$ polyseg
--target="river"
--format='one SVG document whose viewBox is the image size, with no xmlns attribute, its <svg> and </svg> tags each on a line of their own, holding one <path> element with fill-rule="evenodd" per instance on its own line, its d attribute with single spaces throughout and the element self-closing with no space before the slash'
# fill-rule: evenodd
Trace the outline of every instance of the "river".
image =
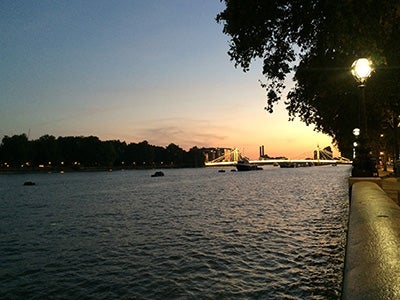
<svg viewBox="0 0 400 300">
<path fill-rule="evenodd" d="M 0 174 L 0 298 L 9 299 L 230 299 L 336 299 L 340 297 L 348 212 L 348 178 L 350 170 L 348 166 L 330 166 L 287 169 L 265 165 L 261 171 L 232 172 L 230 167 L 223 173 L 214 168 L 190 169 L 165 169 L 165 177 L 150 177 L 156 170 L 136 170 L 107 172 L 51 174 Z M 22 186 L 25 181 L 35 181 L 35 186 Z"/>
</svg>

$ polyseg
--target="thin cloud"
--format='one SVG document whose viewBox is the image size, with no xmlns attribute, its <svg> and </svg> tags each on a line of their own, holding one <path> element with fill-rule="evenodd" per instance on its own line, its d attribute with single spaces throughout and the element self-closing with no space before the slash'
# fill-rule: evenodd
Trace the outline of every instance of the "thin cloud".
<svg viewBox="0 0 400 300">
<path fill-rule="evenodd" d="M 142 140 L 146 140 L 157 145 L 166 145 L 170 143 L 174 143 L 186 149 L 196 146 L 200 147 L 207 146 L 211 146 L 222 143 L 229 138 L 228 136 L 219 132 L 229 132 L 230 128 L 218 126 L 211 126 L 207 121 L 199 120 L 191 120 L 183 118 L 181 119 L 169 119 L 153 120 L 152 124 L 144 124 L 135 130 L 135 139 Z M 174 124 L 182 124 L 179 126 Z"/>
</svg>

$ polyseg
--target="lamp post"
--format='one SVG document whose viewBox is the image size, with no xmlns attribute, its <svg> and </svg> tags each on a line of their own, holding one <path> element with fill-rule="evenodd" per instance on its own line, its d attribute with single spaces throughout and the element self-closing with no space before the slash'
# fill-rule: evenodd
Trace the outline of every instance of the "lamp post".
<svg viewBox="0 0 400 300">
<path fill-rule="evenodd" d="M 370 149 L 368 136 L 367 121 L 366 111 L 365 96 L 365 86 L 366 80 L 370 77 L 373 70 L 371 61 L 366 58 L 360 58 L 353 62 L 351 69 L 351 73 L 359 84 L 358 88 L 359 87 L 361 91 L 360 103 L 359 108 L 359 124 L 360 128 L 359 135 L 360 133 L 359 145 L 357 148 L 358 152 L 354 161 L 353 160 L 353 165 L 352 176 L 359 177 L 371 177 L 377 175 L 375 164 L 371 158 L 369 153 Z"/>
<path fill-rule="evenodd" d="M 353 161 L 356 157 L 356 149 L 358 145 L 358 143 L 357 142 L 353 142 Z"/>
<path fill-rule="evenodd" d="M 366 137 L 368 136 L 367 131 L 366 111 L 365 102 L 365 84 L 366 80 L 370 77 L 373 70 L 371 61 L 365 58 L 360 58 L 353 62 L 351 69 L 351 72 L 355 79 L 360 83 L 359 87 L 361 90 L 361 95 L 359 123 L 360 123 L 361 131 L 362 136 Z"/>
<path fill-rule="evenodd" d="M 353 160 L 357 159 L 356 158 L 356 150 L 359 145 L 358 142 L 358 138 L 360 134 L 360 129 L 358 128 L 354 128 L 352 132 L 355 138 L 355 141 L 353 143 Z"/>
</svg>

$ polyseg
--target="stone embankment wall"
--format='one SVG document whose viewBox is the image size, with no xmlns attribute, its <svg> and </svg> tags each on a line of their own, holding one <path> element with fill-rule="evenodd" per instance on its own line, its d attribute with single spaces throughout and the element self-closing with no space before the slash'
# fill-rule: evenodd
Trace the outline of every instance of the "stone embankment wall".
<svg viewBox="0 0 400 300">
<path fill-rule="evenodd" d="M 342 299 L 400 299 L 400 208 L 382 189 L 377 183 L 365 181 L 360 181 L 352 184 L 348 234 L 347 239 L 345 264 Z"/>
</svg>

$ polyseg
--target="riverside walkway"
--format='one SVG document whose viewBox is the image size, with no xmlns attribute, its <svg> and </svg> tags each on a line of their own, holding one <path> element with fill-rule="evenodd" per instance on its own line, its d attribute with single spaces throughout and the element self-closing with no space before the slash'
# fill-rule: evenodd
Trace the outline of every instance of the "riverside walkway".
<svg viewBox="0 0 400 300">
<path fill-rule="evenodd" d="M 379 176 L 381 177 L 382 181 L 382 188 L 391 199 L 395 201 L 399 206 L 400 202 L 399 200 L 400 192 L 400 177 L 399 179 L 394 175 L 393 170 L 389 169 L 388 171 L 379 170 Z"/>
</svg>

